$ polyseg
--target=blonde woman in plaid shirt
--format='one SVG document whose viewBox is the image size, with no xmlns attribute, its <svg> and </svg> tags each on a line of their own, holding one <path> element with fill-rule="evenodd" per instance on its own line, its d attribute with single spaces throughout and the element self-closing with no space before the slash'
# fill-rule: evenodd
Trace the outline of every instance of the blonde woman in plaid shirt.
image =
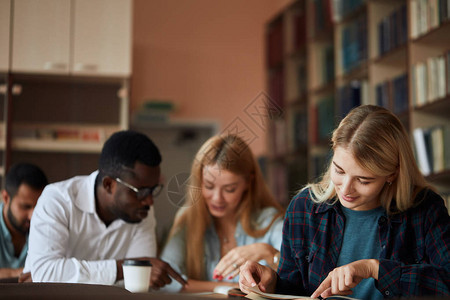
<svg viewBox="0 0 450 300">
<path fill-rule="evenodd" d="M 433 191 L 420 172 L 416 164 L 406 131 L 397 117 L 386 109 L 377 106 L 365 105 L 353 109 L 341 122 L 332 137 L 333 156 L 328 169 L 319 183 L 307 185 L 291 202 L 286 214 L 283 232 L 280 263 L 277 273 L 254 262 L 249 261 L 240 268 L 240 288 L 247 293 L 250 287 L 257 285 L 262 291 L 326 297 L 333 295 L 351 295 L 356 298 L 367 299 L 377 299 L 403 296 L 408 297 L 427 295 L 450 295 L 450 218 L 442 198 Z"/>
</svg>

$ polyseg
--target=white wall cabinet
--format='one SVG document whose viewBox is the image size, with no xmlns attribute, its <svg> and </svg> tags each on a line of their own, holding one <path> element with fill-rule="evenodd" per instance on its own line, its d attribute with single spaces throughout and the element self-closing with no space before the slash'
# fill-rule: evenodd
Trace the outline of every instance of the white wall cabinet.
<svg viewBox="0 0 450 300">
<path fill-rule="evenodd" d="M 41 73 L 128 77 L 131 73 L 131 44 L 132 1 L 127 0 L 14 0 L 13 36 L 12 55 L 12 71 L 23 73 Z"/>
<path fill-rule="evenodd" d="M 98 74 L 105 74 L 113 76 L 127 76 L 131 75 L 132 27 L 132 20 L 131 1 L 127 0 L 75 0 L 74 11 L 75 12 L 74 25 L 73 66 L 73 73 L 83 75 Z"/>
<path fill-rule="evenodd" d="M 10 45 L 10 8 L 11 0 L 0 0 L 0 72 L 7 72 L 9 69 L 9 51 Z"/>
<path fill-rule="evenodd" d="M 36 73 L 68 74 L 70 61 L 70 12 L 71 0 L 43 0 L 39 1 L 29 0 L 16 0 L 13 2 L 14 8 L 13 24 L 12 63 L 11 68 L 13 72 Z"/>
</svg>

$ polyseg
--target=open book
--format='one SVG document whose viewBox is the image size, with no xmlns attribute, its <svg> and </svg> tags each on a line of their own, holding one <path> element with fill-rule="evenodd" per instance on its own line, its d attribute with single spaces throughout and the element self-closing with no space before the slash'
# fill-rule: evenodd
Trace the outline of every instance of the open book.
<svg viewBox="0 0 450 300">
<path fill-rule="evenodd" d="M 246 298 L 255 300 L 270 299 L 293 299 L 291 300 L 297 299 L 299 300 L 304 299 L 308 299 L 312 300 L 316 298 L 313 298 L 305 296 L 291 295 L 277 294 L 265 293 L 261 291 L 260 290 L 257 286 L 250 288 L 250 292 L 246 297 Z M 341 296 L 337 295 L 329 298 L 327 299 L 344 299 L 357 300 L 357 299 L 345 296 Z"/>
</svg>

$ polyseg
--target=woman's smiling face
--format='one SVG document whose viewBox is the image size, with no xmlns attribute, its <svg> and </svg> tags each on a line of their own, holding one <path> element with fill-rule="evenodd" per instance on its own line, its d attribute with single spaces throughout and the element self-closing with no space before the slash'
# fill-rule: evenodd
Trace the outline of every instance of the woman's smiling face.
<svg viewBox="0 0 450 300">
<path fill-rule="evenodd" d="M 388 180 L 388 176 L 377 176 L 360 167 L 356 161 L 352 153 L 345 148 L 341 147 L 336 147 L 333 158 L 331 173 L 331 179 L 335 186 L 335 189 L 341 204 L 345 207 L 354 210 L 360 210 L 360 211 L 373 209 L 381 205 L 381 202 L 379 197 L 382 189 Z"/>
</svg>

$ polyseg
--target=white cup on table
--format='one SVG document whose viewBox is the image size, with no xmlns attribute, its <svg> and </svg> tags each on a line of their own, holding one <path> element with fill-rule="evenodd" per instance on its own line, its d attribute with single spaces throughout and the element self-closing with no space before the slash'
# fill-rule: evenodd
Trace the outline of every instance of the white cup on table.
<svg viewBox="0 0 450 300">
<path fill-rule="evenodd" d="M 150 280 L 151 268 L 152 266 L 149 260 L 143 260 L 125 259 L 122 265 L 123 269 L 124 285 L 127 290 L 134 293 L 143 293 L 148 292 L 149 288 Z"/>
</svg>

